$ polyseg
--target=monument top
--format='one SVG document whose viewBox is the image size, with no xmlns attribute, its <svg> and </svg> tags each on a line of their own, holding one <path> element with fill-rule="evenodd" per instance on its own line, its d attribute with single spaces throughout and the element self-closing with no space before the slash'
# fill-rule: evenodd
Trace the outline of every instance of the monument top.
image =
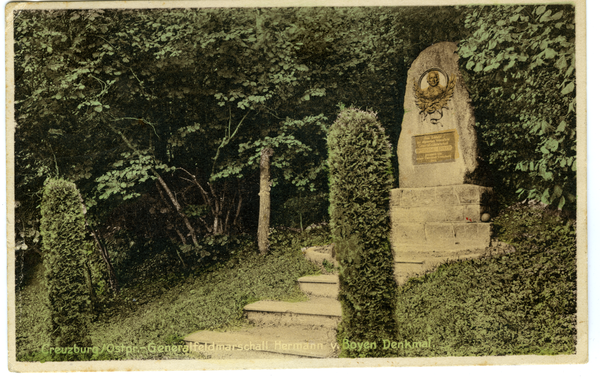
<svg viewBox="0 0 600 377">
<path fill-rule="evenodd" d="M 442 42 L 431 46 L 423 51 L 412 64 L 408 72 L 406 93 L 404 103 L 405 112 L 398 147 L 400 187 L 430 187 L 471 183 L 468 178 L 476 169 L 478 152 L 476 135 L 474 127 L 475 123 L 471 101 L 458 68 L 457 44 L 450 42 Z"/>
</svg>

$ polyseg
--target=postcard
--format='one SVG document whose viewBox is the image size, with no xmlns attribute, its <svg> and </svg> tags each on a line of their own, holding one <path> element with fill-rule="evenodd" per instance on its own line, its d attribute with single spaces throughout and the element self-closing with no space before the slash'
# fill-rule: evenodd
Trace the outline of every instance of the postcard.
<svg viewBox="0 0 600 377">
<path fill-rule="evenodd" d="M 585 1 L 371 1 L 246 1 L 98 2 L 13 2 L 6 5 L 6 148 L 9 370 L 14 372 L 256 370 L 377 367 L 582 364 L 588 361 L 586 26 Z"/>
</svg>

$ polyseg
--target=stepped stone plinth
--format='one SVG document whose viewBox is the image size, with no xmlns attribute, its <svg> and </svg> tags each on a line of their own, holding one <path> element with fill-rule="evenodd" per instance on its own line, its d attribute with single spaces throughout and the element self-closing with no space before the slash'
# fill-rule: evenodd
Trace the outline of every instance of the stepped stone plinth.
<svg viewBox="0 0 600 377">
<path fill-rule="evenodd" d="M 390 203 L 392 228 L 391 237 L 392 245 L 396 253 L 412 251 L 417 252 L 437 251 L 441 252 L 474 249 L 484 249 L 489 246 L 491 234 L 491 224 L 481 221 L 482 215 L 489 212 L 489 203 L 492 192 L 491 188 L 467 184 L 446 186 L 409 188 L 400 188 L 392 190 Z"/>
</svg>

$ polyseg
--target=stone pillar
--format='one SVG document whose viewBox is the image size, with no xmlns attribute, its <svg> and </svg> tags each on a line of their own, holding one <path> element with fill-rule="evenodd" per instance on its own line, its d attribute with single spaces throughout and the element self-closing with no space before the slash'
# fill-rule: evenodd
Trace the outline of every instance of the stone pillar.
<svg viewBox="0 0 600 377">
<path fill-rule="evenodd" d="M 408 74 L 404 106 L 405 113 L 398 145 L 399 171 L 399 188 L 392 190 L 390 203 L 392 228 L 391 240 L 397 263 L 424 264 L 432 259 L 452 259 L 465 250 L 484 250 L 490 243 L 490 224 L 482 221 L 482 215 L 489 212 L 489 203 L 492 189 L 484 186 L 478 180 L 477 162 L 478 150 L 474 116 L 470 98 L 458 68 L 457 44 L 443 41 L 424 50 L 412 64 Z"/>
</svg>

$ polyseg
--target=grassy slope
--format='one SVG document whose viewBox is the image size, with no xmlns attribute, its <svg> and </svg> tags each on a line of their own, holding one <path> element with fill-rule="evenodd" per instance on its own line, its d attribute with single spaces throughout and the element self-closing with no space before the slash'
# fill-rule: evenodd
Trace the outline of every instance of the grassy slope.
<svg viewBox="0 0 600 377">
<path fill-rule="evenodd" d="M 24 288 L 16 292 L 15 303 L 17 360 L 19 360 L 19 356 L 39 351 L 41 345 L 49 343 L 49 337 L 45 332 L 45 318 L 49 318 L 49 313 L 44 304 L 44 295 L 46 292 L 42 279 L 43 273 L 43 265 L 39 261 L 27 277 L 28 281 Z"/>
<path fill-rule="evenodd" d="M 519 206 L 506 211 L 495 222 L 496 231 L 504 240 L 515 244 L 517 249 L 515 253 L 475 260 L 451 263 L 440 266 L 436 272 L 410 281 L 402 287 L 399 297 L 398 314 L 400 326 L 400 340 L 412 342 L 431 339 L 431 348 L 417 348 L 400 350 L 398 356 L 445 356 L 572 353 L 575 349 L 576 299 L 576 248 L 574 223 L 559 218 L 539 208 L 528 208 Z"/>
<path fill-rule="evenodd" d="M 398 311 L 401 341 L 423 341 L 431 337 L 431 348 L 400 350 L 398 356 L 440 356 L 572 353 L 575 347 L 575 311 L 576 307 L 575 276 L 575 225 L 539 209 L 516 207 L 504 213 L 495 220 L 496 231 L 502 239 L 517 246 L 517 253 L 443 265 L 436 272 L 408 282 L 400 289 Z M 303 245 L 328 243 L 327 235 L 320 238 L 299 239 L 275 233 L 273 255 L 259 256 L 253 251 L 240 251 L 239 256 L 205 274 L 186 278 L 180 276 L 160 277 L 121 292 L 118 303 L 114 309 L 92 325 L 93 344 L 134 345 L 145 346 L 151 343 L 167 345 L 179 343 L 182 336 L 197 330 L 225 328 L 242 324 L 242 308 L 247 303 L 263 298 L 300 300 L 304 297 L 295 282 L 298 277 L 316 272 L 315 268 L 304 260 L 299 250 Z M 43 286 L 36 278 L 22 290 L 17 309 L 17 347 L 19 359 L 36 352 L 45 341 L 41 329 L 44 313 L 42 302 Z M 138 354 L 127 358 L 182 358 L 182 353 Z M 123 354 L 112 353 L 99 356 L 112 359 L 125 358 Z"/>
<path fill-rule="evenodd" d="M 192 332 L 203 329 L 216 329 L 243 324 L 242 317 L 243 308 L 246 304 L 262 299 L 289 300 L 303 300 L 305 297 L 296 285 L 296 278 L 316 272 L 303 259 L 298 252 L 296 255 L 277 254 L 267 256 L 249 255 L 220 269 L 202 276 L 190 278 L 164 293 L 161 297 L 147 304 L 133 315 L 129 314 L 118 319 L 113 318 L 109 321 L 96 324 L 93 331 L 94 344 L 107 343 L 145 346 L 151 342 L 157 344 L 169 344 Z"/>
<path fill-rule="evenodd" d="M 291 300 L 304 300 L 305 296 L 299 289 L 296 283 L 298 277 L 317 273 L 317 269 L 305 260 L 299 248 L 292 252 L 289 248 L 276 248 L 271 255 L 261 256 L 254 250 L 247 251 L 241 250 L 238 256 L 202 275 L 185 278 L 175 276 L 170 278 L 161 277 L 121 292 L 116 306 L 110 313 L 91 325 L 91 335 L 94 345 L 146 346 L 152 343 L 159 345 L 180 344 L 183 336 L 202 329 L 220 329 L 232 326 L 243 325 L 242 311 L 245 304 L 262 299 Z M 17 331 L 25 336 L 18 346 L 18 354 L 22 360 L 49 360 L 38 353 L 44 341 L 38 334 L 43 332 L 37 327 L 34 334 L 27 326 L 41 321 L 42 311 L 35 312 L 34 308 L 40 309 L 43 287 L 40 283 L 24 287 L 22 305 L 30 315 L 18 318 Z M 128 356 L 119 352 L 99 354 L 93 359 L 150 358 L 179 358 L 187 356 L 179 352 L 150 353 L 142 352 Z"/>
</svg>

